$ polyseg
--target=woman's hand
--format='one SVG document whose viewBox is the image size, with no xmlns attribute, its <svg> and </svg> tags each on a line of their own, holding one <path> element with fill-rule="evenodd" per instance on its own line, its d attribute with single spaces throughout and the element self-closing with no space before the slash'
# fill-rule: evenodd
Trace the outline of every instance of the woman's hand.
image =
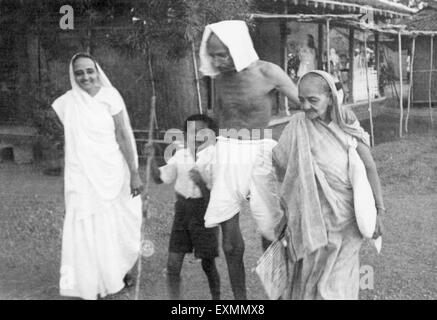
<svg viewBox="0 0 437 320">
<path fill-rule="evenodd" d="M 382 220 L 381 215 L 378 214 L 376 220 L 376 224 L 375 231 L 372 237 L 372 239 L 376 239 L 380 237 L 383 233 L 384 230 Z"/>
<path fill-rule="evenodd" d="M 130 180 L 131 194 L 134 198 L 135 197 L 141 194 L 144 188 L 144 187 L 138 172 L 131 174 L 131 182 Z"/>
</svg>

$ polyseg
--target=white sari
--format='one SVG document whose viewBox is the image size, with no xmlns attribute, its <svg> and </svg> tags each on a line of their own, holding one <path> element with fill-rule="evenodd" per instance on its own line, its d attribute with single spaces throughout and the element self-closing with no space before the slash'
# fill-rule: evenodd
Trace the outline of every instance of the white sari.
<svg viewBox="0 0 437 320">
<path fill-rule="evenodd" d="M 118 292 L 124 287 L 123 278 L 136 262 L 140 246 L 141 214 L 141 197 L 132 198 L 130 194 L 130 172 L 116 140 L 113 115 L 123 112 L 125 122 L 130 133 L 135 157 L 137 156 L 135 142 L 124 102 L 117 90 L 113 87 L 97 63 L 101 90 L 93 97 L 79 87 L 74 78 L 72 63 L 70 63 L 69 73 L 72 89 L 57 99 L 52 106 L 64 125 L 65 141 L 65 198 L 66 212 L 63 231 L 60 288 L 60 295 L 79 297 L 86 299 L 94 299 Z"/>
</svg>

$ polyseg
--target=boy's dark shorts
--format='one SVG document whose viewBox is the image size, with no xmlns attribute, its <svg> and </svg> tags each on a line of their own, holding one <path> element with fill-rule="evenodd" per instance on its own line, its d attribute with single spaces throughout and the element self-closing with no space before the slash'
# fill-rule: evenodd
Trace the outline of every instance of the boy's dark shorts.
<svg viewBox="0 0 437 320">
<path fill-rule="evenodd" d="M 176 195 L 177 200 L 175 204 L 175 216 L 170 237 L 169 250 L 170 252 L 181 253 L 190 253 L 194 251 L 194 257 L 202 259 L 214 258 L 219 256 L 218 241 L 218 227 L 210 228 L 205 228 L 204 223 L 204 217 L 207 207 L 207 203 L 203 198 L 197 199 L 187 199 L 177 194 Z"/>
</svg>

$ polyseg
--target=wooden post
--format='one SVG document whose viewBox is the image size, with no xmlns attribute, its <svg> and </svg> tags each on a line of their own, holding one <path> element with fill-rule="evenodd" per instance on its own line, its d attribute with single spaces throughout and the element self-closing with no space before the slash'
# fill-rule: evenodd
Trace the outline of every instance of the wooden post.
<svg viewBox="0 0 437 320">
<path fill-rule="evenodd" d="M 415 54 L 415 48 L 416 36 L 413 36 L 412 43 L 412 49 L 410 59 L 410 68 L 409 87 L 408 100 L 407 113 L 405 121 L 405 130 L 408 134 L 408 123 L 410 111 L 411 102 L 411 98 L 413 90 L 413 69 Z"/>
<path fill-rule="evenodd" d="M 287 46 L 284 46 L 283 55 L 284 53 L 284 69 L 287 74 L 289 73 L 287 71 L 288 67 L 288 53 Z M 288 116 L 290 115 L 289 106 L 289 102 L 288 97 L 284 95 L 284 106 L 286 115 Z"/>
<path fill-rule="evenodd" d="M 375 45 L 375 66 L 377 74 L 378 93 L 378 96 L 381 96 L 381 93 L 379 92 L 380 74 L 380 56 L 379 52 L 380 48 L 379 39 L 379 33 L 377 32 L 374 33 Z"/>
<path fill-rule="evenodd" d="M 329 37 L 330 27 L 330 21 L 328 18 L 326 21 L 326 34 L 327 56 L 327 71 L 329 74 L 331 70 L 330 65 L 330 41 Z"/>
<path fill-rule="evenodd" d="M 147 158 L 146 169 L 146 178 L 143 192 L 141 196 L 143 201 L 143 214 L 141 226 L 141 239 L 140 248 L 138 256 L 137 267 L 137 273 L 135 289 L 135 300 L 138 300 L 139 296 L 139 292 L 141 280 L 142 266 L 142 248 L 144 243 L 145 237 L 145 221 L 148 217 L 149 201 L 149 191 L 151 176 L 151 168 L 152 160 L 154 156 L 152 151 L 152 155 Z M 147 45 L 148 66 L 151 83 L 152 91 L 151 104 L 149 116 L 149 124 L 148 143 L 152 143 L 153 139 L 155 116 L 156 118 L 156 95 L 155 80 L 152 65 L 152 61 L 150 45 Z"/>
<path fill-rule="evenodd" d="M 198 72 L 197 61 L 195 52 L 195 48 L 194 41 L 191 41 L 192 57 L 194 69 L 196 85 L 196 87 L 198 102 L 199 113 L 202 114 L 203 112 L 202 108 L 202 104 L 200 88 L 200 82 Z"/>
<path fill-rule="evenodd" d="M 86 48 L 85 49 L 88 54 L 92 54 L 92 20 L 91 13 L 89 13 L 86 32 L 87 34 L 86 44 Z"/>
<path fill-rule="evenodd" d="M 432 98 L 431 94 L 432 92 L 431 88 L 432 82 L 433 62 L 433 39 L 434 35 L 431 35 L 430 46 L 430 65 L 429 80 L 428 93 L 429 101 L 430 117 L 431 121 L 431 125 L 433 125 L 433 115 L 432 102 Z"/>
<path fill-rule="evenodd" d="M 281 37 L 281 42 L 283 54 L 283 65 L 284 71 L 288 74 L 287 70 L 288 68 L 288 57 L 287 36 L 287 22 L 285 21 L 284 20 L 284 24 L 281 29 L 282 32 Z M 286 115 L 289 116 L 290 114 L 288 97 L 284 95 L 284 107 Z M 288 14 L 288 2 L 284 0 L 284 14 Z"/>
<path fill-rule="evenodd" d="M 367 54 L 366 54 L 365 58 L 365 62 L 366 82 L 367 89 L 368 103 L 368 109 L 370 122 L 371 140 L 371 145 L 373 148 L 374 144 L 374 134 L 373 121 L 372 102 L 371 104 L 370 88 L 368 71 L 368 67 Z M 365 52 L 367 53 L 367 31 L 364 31 L 364 44 Z"/>
<path fill-rule="evenodd" d="M 211 77 L 210 80 L 210 86 L 211 92 L 210 90 L 211 106 L 211 113 L 213 113 L 215 109 L 215 83 L 214 78 Z"/>
<path fill-rule="evenodd" d="M 320 23 L 318 25 L 318 50 L 317 55 L 318 65 L 318 69 L 321 70 L 323 69 L 323 25 L 324 24 Z"/>
<path fill-rule="evenodd" d="M 354 101 L 353 94 L 353 90 L 354 64 L 354 37 L 355 39 L 354 33 L 354 29 L 350 29 L 349 32 L 349 53 L 348 51 L 349 59 L 349 72 L 348 77 L 349 93 L 349 97 L 350 101 L 348 102 L 352 102 Z"/>
<path fill-rule="evenodd" d="M 400 92 L 399 98 L 400 112 L 399 133 L 399 137 L 402 138 L 403 114 L 403 83 L 402 62 L 402 47 L 401 32 L 398 32 L 398 46 L 399 72 Z"/>
<path fill-rule="evenodd" d="M 38 97 L 41 102 L 42 100 L 42 93 L 43 87 L 42 89 L 41 72 L 41 52 L 40 35 L 38 34 L 36 35 L 37 41 L 37 51 L 38 63 L 37 61 L 38 69 Z"/>
</svg>

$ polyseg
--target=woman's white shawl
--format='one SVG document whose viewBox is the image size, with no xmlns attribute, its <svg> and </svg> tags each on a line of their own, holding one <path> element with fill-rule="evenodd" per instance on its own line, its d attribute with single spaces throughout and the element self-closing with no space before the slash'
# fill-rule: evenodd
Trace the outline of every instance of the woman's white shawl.
<svg viewBox="0 0 437 320">
<path fill-rule="evenodd" d="M 80 192 L 81 185 L 86 178 L 97 193 L 102 199 L 111 201 L 119 195 L 123 186 L 129 178 L 129 173 L 126 162 L 121 153 L 115 137 L 115 127 L 112 115 L 91 96 L 79 87 L 74 78 L 72 62 L 74 58 L 70 62 L 69 71 L 70 81 L 72 89 L 54 101 L 52 105 L 64 126 L 65 138 L 65 192 L 67 203 L 69 193 Z M 135 157 L 136 165 L 138 166 L 137 152 L 134 137 L 125 105 L 123 104 L 123 117 L 129 132 Z M 96 63 L 100 87 L 112 87 L 111 83 L 99 65 Z M 90 213 L 86 210 L 78 210 L 82 212 L 78 216 L 82 218 Z M 71 205 L 86 208 L 86 204 L 71 203 Z"/>
</svg>

